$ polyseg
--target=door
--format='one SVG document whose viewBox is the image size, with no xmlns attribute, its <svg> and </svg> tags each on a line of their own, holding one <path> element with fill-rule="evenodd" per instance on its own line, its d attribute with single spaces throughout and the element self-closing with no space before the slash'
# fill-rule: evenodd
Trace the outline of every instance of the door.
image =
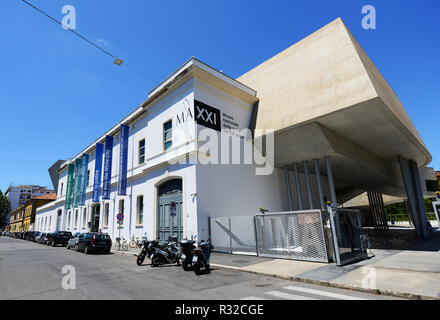
<svg viewBox="0 0 440 320">
<path fill-rule="evenodd" d="M 100 211 L 100 204 L 98 204 L 93 207 L 92 212 L 91 227 L 90 231 L 93 232 L 98 232 L 99 230 Z"/>
<path fill-rule="evenodd" d="M 158 210 L 158 222 L 159 240 L 168 240 L 169 235 L 177 237 L 179 241 L 183 239 L 183 232 L 182 209 L 183 202 L 182 197 L 182 179 L 176 179 L 165 182 L 159 189 Z"/>
</svg>

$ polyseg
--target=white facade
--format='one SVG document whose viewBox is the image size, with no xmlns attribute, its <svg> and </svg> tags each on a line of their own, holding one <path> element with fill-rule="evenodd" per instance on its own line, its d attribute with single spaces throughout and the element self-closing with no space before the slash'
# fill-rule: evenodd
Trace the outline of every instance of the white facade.
<svg viewBox="0 0 440 320">
<path fill-rule="evenodd" d="M 191 59 L 157 88 L 151 92 L 147 101 L 105 134 L 114 137 L 111 189 L 110 200 L 101 200 L 99 204 L 99 229 L 109 234 L 114 238 L 120 235 L 125 238 L 146 236 L 150 239 L 158 238 L 160 229 L 169 217 L 159 214 L 162 198 L 159 199 L 160 187 L 164 182 L 180 178 L 182 182 L 181 198 L 182 232 L 181 237 L 207 239 L 209 235 L 209 218 L 215 216 L 256 214 L 260 205 L 272 211 L 288 210 L 281 170 L 277 169 L 269 176 L 256 176 L 254 164 L 243 165 L 205 164 L 215 153 L 205 147 L 210 136 L 217 136 L 220 142 L 222 136 L 233 136 L 227 132 L 229 128 L 240 130 L 249 128 L 254 106 L 257 101 L 256 92 L 229 78 L 195 59 Z M 57 230 L 65 230 L 73 232 L 89 232 L 95 220 L 91 217 L 98 203 L 92 203 L 96 142 L 104 142 L 104 134 L 76 156 L 80 157 L 87 152 L 90 156 L 88 167 L 90 173 L 85 205 L 64 212 L 67 181 L 67 164 L 75 161 L 76 157 L 61 166 L 57 200 L 37 210 L 36 223 L 36 230 L 50 232 Z M 130 126 L 127 180 L 127 196 L 117 196 L 117 186 L 120 154 L 119 127 L 122 123 Z M 197 123 L 195 100 L 219 110 L 222 118 L 214 120 L 220 126 L 223 133 Z M 172 120 L 172 147 L 166 151 L 164 145 L 164 125 L 168 120 Z M 139 163 L 139 142 L 145 139 L 145 163 Z M 125 217 L 122 227 L 118 228 L 116 215 L 123 211 Z M 251 146 L 253 141 L 235 137 L 236 141 Z M 200 118 L 206 117 L 208 122 L 213 120 L 206 110 Z M 139 207 L 143 207 L 143 220 L 139 222 Z M 140 196 L 143 196 L 143 206 L 140 206 Z"/>
</svg>

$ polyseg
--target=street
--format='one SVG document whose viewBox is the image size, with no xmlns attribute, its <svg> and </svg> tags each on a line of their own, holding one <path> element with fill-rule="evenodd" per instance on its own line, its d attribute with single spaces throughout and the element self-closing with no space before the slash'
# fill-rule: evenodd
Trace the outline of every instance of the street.
<svg viewBox="0 0 440 320">
<path fill-rule="evenodd" d="M 186 272 L 176 265 L 171 265 L 152 269 L 147 258 L 143 266 L 137 267 L 134 256 L 117 254 L 92 254 L 88 255 L 61 247 L 54 248 L 26 241 L 2 236 L 0 240 L 0 299 L 85 299 L 89 300 L 128 299 L 231 300 L 260 300 L 264 299 L 287 300 L 396 299 L 390 297 L 312 285 L 230 270 L 215 269 L 208 275 L 197 276 L 192 272 Z M 76 274 L 75 289 L 63 289 L 62 285 L 63 277 L 67 276 L 61 270 L 66 266 L 73 266 Z"/>
</svg>

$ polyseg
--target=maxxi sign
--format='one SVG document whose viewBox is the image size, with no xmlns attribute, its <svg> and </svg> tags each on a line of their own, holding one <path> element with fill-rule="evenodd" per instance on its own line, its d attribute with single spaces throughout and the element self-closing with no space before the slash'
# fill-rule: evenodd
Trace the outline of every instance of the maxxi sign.
<svg viewBox="0 0 440 320">
<path fill-rule="evenodd" d="M 195 116 L 196 122 L 201 125 L 221 132 L 221 127 L 220 110 L 217 109 L 196 100 L 194 100 Z"/>
</svg>

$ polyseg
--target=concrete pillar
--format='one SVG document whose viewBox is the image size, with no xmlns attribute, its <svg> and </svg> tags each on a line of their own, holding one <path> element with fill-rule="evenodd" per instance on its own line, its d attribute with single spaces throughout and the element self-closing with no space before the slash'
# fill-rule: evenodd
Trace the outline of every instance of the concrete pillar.
<svg viewBox="0 0 440 320">
<path fill-rule="evenodd" d="M 429 237 L 429 234 L 427 228 L 427 217 L 425 205 L 424 201 L 423 190 L 421 186 L 421 182 L 419 174 L 419 171 L 416 162 L 412 160 L 409 160 L 410 170 L 411 168 L 415 188 L 417 201 L 417 205 L 419 210 L 420 222 L 421 224 L 423 237 L 425 238 Z"/>
<path fill-rule="evenodd" d="M 314 159 L 315 175 L 316 175 L 317 185 L 319 197 L 319 202 L 322 210 L 325 210 L 326 208 L 324 200 L 324 197 L 321 182 L 321 177 L 319 169 L 318 159 Z"/>
<path fill-rule="evenodd" d="M 309 173 L 308 169 L 308 165 L 307 161 L 305 161 L 303 162 L 305 175 L 307 192 L 308 196 L 309 204 L 309 209 L 313 210 L 313 204 L 312 193 L 311 189 Z"/>
<path fill-rule="evenodd" d="M 296 186 L 298 199 L 298 204 L 299 210 L 303 210 L 302 199 L 301 189 L 299 177 L 297 166 L 296 162 L 295 164 L 294 162 L 294 170 Z"/>
<path fill-rule="evenodd" d="M 426 229 L 426 211 L 424 205 L 423 193 L 422 193 L 418 171 L 416 163 L 401 156 L 398 156 L 406 191 L 407 194 L 416 233 L 418 237 L 423 238 L 427 237 L 428 233 Z"/>
<path fill-rule="evenodd" d="M 287 164 L 284 168 L 285 174 L 285 179 L 287 195 L 288 199 L 289 211 L 293 211 L 293 205 L 291 191 L 290 179 L 289 174 L 288 167 Z"/>
<path fill-rule="evenodd" d="M 336 192 L 335 191 L 333 176 L 330 162 L 329 157 L 325 157 L 325 161 L 326 165 L 328 179 L 329 181 L 329 185 L 331 196 L 331 201 L 333 206 L 337 206 Z"/>
</svg>

